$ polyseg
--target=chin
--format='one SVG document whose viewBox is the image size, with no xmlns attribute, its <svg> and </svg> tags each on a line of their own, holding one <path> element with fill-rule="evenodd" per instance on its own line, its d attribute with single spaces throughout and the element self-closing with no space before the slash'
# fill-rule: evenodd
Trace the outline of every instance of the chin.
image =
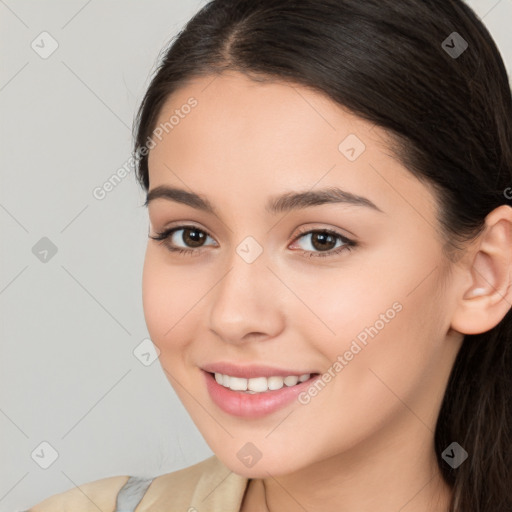
<svg viewBox="0 0 512 512">
<path fill-rule="evenodd" d="M 238 455 L 233 456 L 229 455 L 216 453 L 216 455 L 222 463 L 235 473 L 247 478 L 267 478 L 270 476 L 280 476 L 286 474 L 292 473 L 299 468 L 298 461 L 287 460 L 287 455 L 274 452 L 267 459 L 263 453 L 260 459 L 255 462 L 248 461 L 245 463 L 239 459 Z M 243 459 L 243 455 L 239 456 Z"/>
</svg>

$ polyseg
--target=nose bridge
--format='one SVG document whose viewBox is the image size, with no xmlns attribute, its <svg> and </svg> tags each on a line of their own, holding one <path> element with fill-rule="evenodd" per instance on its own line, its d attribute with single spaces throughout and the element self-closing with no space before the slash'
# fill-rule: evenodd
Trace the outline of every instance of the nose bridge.
<svg viewBox="0 0 512 512">
<path fill-rule="evenodd" d="M 228 273 L 219 285 L 222 289 L 222 295 L 226 292 L 230 295 L 241 293 L 252 291 L 257 292 L 257 282 L 261 283 L 265 275 L 270 272 L 266 266 L 267 262 L 267 255 L 264 251 L 263 245 L 253 236 L 248 236 L 244 237 L 238 244 L 233 246 L 226 258 L 225 263 Z M 253 292 L 252 297 L 257 298 Z"/>
<path fill-rule="evenodd" d="M 210 312 L 210 328 L 226 341 L 235 342 L 241 340 L 247 333 L 262 333 L 269 336 L 274 336 L 280 327 L 281 310 L 278 303 L 274 300 L 276 295 L 271 292 L 273 286 L 271 282 L 275 278 L 267 267 L 267 262 L 262 245 L 252 236 L 247 236 L 234 249 L 226 260 L 226 272 L 217 285 Z"/>
</svg>

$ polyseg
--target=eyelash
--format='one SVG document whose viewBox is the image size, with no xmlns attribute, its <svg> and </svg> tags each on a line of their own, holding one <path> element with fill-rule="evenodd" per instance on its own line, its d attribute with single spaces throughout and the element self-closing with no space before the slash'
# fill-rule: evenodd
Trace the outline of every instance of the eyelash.
<svg viewBox="0 0 512 512">
<path fill-rule="evenodd" d="M 335 236 L 342 241 L 345 245 L 338 248 L 323 252 L 306 251 L 302 250 L 302 256 L 307 257 L 328 257 L 337 255 L 346 250 L 350 252 L 352 249 L 358 245 L 355 241 L 351 240 L 337 232 L 329 229 L 316 229 L 310 230 L 304 229 L 291 241 L 294 242 L 299 239 L 308 234 L 317 233 L 324 233 Z M 183 225 L 171 228 L 170 228 L 153 236 L 149 235 L 149 238 L 159 241 L 165 245 L 168 250 L 174 253 L 192 255 L 192 253 L 201 253 L 203 248 L 195 249 L 187 249 L 172 247 L 165 243 L 168 238 L 176 231 L 187 229 L 192 229 L 203 233 L 212 238 L 208 232 L 193 225 Z"/>
</svg>

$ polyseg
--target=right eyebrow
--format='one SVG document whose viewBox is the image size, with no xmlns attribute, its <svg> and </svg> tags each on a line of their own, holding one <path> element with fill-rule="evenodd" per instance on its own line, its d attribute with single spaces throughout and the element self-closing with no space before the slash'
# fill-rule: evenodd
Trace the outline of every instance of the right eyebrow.
<svg viewBox="0 0 512 512">
<path fill-rule="evenodd" d="M 162 185 L 150 190 L 147 194 L 144 206 L 148 206 L 150 202 L 160 198 L 188 205 L 192 207 L 212 214 L 217 215 L 216 211 L 212 204 L 206 199 L 195 193 L 181 189 L 164 185 Z"/>
</svg>

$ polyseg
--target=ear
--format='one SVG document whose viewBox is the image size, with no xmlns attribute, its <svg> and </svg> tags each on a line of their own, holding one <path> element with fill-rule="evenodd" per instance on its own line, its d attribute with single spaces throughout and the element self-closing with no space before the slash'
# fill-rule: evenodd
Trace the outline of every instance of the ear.
<svg viewBox="0 0 512 512">
<path fill-rule="evenodd" d="M 471 251 L 469 255 L 469 263 L 465 269 L 467 278 L 461 290 L 459 302 L 453 314 L 451 327 L 455 330 L 464 334 L 479 334 L 490 330 L 500 322 L 512 306 L 512 208 L 507 205 L 501 205 L 487 215 L 484 229 L 475 245 L 476 249 Z"/>
</svg>

